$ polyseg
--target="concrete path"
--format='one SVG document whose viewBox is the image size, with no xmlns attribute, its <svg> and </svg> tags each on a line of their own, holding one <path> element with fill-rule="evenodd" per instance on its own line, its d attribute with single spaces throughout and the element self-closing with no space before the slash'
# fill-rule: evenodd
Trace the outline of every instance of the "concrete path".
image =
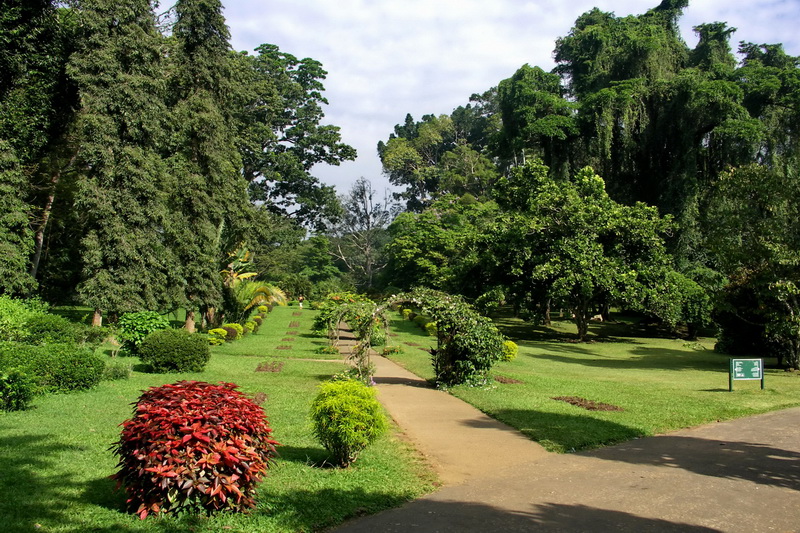
<svg viewBox="0 0 800 533">
<path fill-rule="evenodd" d="M 338 532 L 384 532 L 649 531 L 800 532 L 800 408 L 793 409 L 636 440 L 595 451 L 565 455 L 548 453 L 513 429 L 494 420 L 452 396 L 430 388 L 427 383 L 383 357 L 374 357 L 379 397 L 393 418 L 437 471 L 444 485 L 440 490 L 397 509 L 354 520 L 334 530 Z"/>
</svg>

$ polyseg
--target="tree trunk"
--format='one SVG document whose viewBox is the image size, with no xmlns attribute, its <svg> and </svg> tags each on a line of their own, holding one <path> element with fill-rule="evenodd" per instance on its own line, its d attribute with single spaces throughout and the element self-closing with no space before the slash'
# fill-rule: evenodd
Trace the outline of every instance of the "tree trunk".
<svg viewBox="0 0 800 533">
<path fill-rule="evenodd" d="M 582 302 L 573 308 L 574 319 L 578 332 L 577 332 L 579 341 L 584 342 L 588 335 L 589 313 L 588 302 Z"/>
<path fill-rule="evenodd" d="M 545 305 L 544 320 L 544 325 L 546 326 L 550 326 L 551 324 L 551 301 L 552 300 L 548 299 Z"/>
<path fill-rule="evenodd" d="M 40 225 L 36 228 L 35 235 L 35 249 L 30 270 L 30 274 L 33 279 L 36 279 L 38 272 L 38 268 L 41 258 L 44 240 L 44 236 L 49 220 L 54 202 L 56 188 L 63 172 L 71 167 L 77 157 L 77 149 L 66 165 L 55 172 L 50 179 L 50 190 L 44 207 L 43 208 Z"/>
<path fill-rule="evenodd" d="M 102 312 L 100 309 L 96 308 L 94 311 L 94 313 L 92 321 L 92 327 L 101 327 L 102 325 Z"/>
<path fill-rule="evenodd" d="M 186 314 L 185 324 L 184 328 L 191 333 L 193 333 L 196 331 L 195 320 L 195 310 L 191 310 L 187 309 Z"/>
</svg>

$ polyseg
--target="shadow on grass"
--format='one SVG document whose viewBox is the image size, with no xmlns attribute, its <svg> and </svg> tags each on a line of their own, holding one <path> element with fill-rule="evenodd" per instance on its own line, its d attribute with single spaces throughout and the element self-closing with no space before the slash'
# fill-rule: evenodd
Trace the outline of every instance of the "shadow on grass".
<svg viewBox="0 0 800 533">
<path fill-rule="evenodd" d="M 548 343 L 544 348 L 547 353 L 539 353 L 529 356 L 535 359 L 545 359 L 563 363 L 611 369 L 636 369 L 699 370 L 713 372 L 728 372 L 728 356 L 711 351 L 697 352 L 664 348 L 658 348 L 641 346 L 630 349 L 625 353 L 633 356 L 619 357 L 602 354 L 586 345 L 572 344 Z M 536 348 L 543 348 L 540 344 Z"/>
<path fill-rule="evenodd" d="M 488 413 L 495 418 L 519 430 L 529 438 L 538 442 L 550 451 L 561 452 L 569 452 L 623 442 L 643 436 L 641 430 L 605 419 L 614 416 L 613 412 L 597 412 L 593 414 L 578 414 L 556 413 L 526 409 L 501 409 Z"/>
<path fill-rule="evenodd" d="M 352 489 L 327 489 L 319 490 L 295 489 L 285 493 L 271 494 L 265 491 L 259 496 L 259 504 L 255 512 L 273 515 L 283 526 L 283 531 L 319 531 L 341 523 L 348 519 L 377 513 L 381 511 L 402 505 L 412 498 L 401 495 L 381 492 L 377 489 L 372 491 L 356 488 Z M 373 531 L 384 531 L 387 529 L 378 529 Z"/>
<path fill-rule="evenodd" d="M 503 509 L 480 503 L 425 499 L 415 501 L 398 509 L 380 515 L 358 519 L 332 531 L 342 533 L 351 533 L 381 531 L 410 531 L 467 532 L 504 531 L 646 531 L 698 533 L 719 531 L 705 527 L 653 518 L 643 517 L 619 511 L 596 508 L 578 504 L 561 504 L 547 502 L 532 506 L 528 511 Z"/>
<path fill-rule="evenodd" d="M 640 440 L 615 447 L 592 451 L 586 454 L 602 459 L 629 463 L 660 466 L 683 469 L 697 474 L 727 479 L 735 479 L 800 491 L 800 455 L 799 451 L 781 449 L 758 443 L 724 441 L 677 435 L 667 435 Z"/>
<path fill-rule="evenodd" d="M 278 447 L 279 457 L 281 460 L 313 466 L 321 464 L 330 456 L 328 451 L 321 447 L 304 447 L 286 446 L 282 445 Z"/>
</svg>

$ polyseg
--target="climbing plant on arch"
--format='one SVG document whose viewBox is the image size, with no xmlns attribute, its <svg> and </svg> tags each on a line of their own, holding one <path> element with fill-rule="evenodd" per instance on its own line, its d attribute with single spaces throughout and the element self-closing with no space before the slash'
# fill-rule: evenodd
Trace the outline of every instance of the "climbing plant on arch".
<svg viewBox="0 0 800 533">
<path fill-rule="evenodd" d="M 417 307 L 437 324 L 437 347 L 431 350 L 433 366 L 437 384 L 450 385 L 479 382 L 484 379 L 486 373 L 494 364 L 502 359 L 504 338 L 489 319 L 481 315 L 461 297 L 429 289 L 416 289 L 409 292 L 393 295 L 380 304 L 369 303 L 362 300 L 338 304 L 326 320 L 329 338 L 336 339 L 335 329 L 340 321 L 348 322 L 358 341 L 349 357 L 362 380 L 369 381 L 372 375 L 372 367 L 369 355 L 376 324 L 386 326 L 388 322 L 386 312 L 400 304 L 411 304 Z"/>
</svg>

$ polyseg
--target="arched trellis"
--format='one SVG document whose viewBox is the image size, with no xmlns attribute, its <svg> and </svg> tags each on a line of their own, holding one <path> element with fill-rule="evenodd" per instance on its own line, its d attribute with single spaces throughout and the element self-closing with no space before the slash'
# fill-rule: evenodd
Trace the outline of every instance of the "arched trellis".
<svg viewBox="0 0 800 533">
<path fill-rule="evenodd" d="M 328 331 L 332 344 L 339 344 L 339 323 L 346 321 L 356 335 L 356 343 L 349 357 L 350 361 L 357 370 L 360 379 L 369 382 L 374 372 L 370 359 L 372 340 L 376 324 L 388 327 L 387 311 L 399 305 L 406 304 L 414 305 L 437 324 L 437 347 L 431 351 L 437 384 L 451 385 L 482 380 L 489 369 L 502 358 L 504 338 L 489 319 L 481 315 L 468 303 L 460 297 L 428 289 L 416 289 L 409 292 L 394 295 L 379 304 L 363 301 L 340 305 L 328 320 Z"/>
</svg>

